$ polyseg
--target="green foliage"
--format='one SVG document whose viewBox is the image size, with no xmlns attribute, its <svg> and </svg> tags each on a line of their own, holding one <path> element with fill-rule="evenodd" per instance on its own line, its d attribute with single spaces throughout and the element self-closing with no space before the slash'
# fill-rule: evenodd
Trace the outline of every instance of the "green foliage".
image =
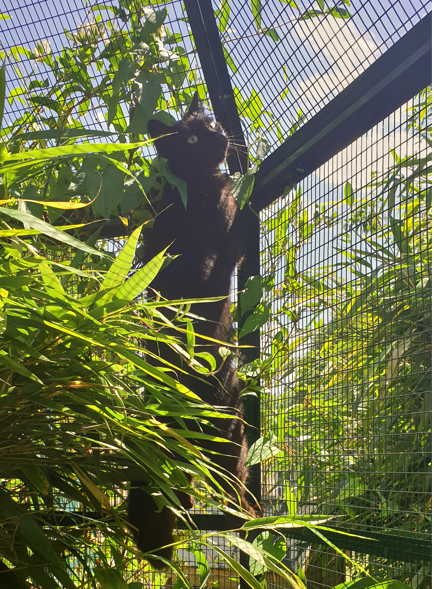
<svg viewBox="0 0 434 589">
<path fill-rule="evenodd" d="M 263 428 L 276 436 L 275 446 L 286 450 L 264 462 L 264 476 L 270 498 L 269 504 L 277 514 L 290 512 L 291 495 L 297 500 L 300 510 L 315 504 L 314 512 L 340 516 L 348 529 L 394 529 L 402 537 L 428 533 L 430 527 L 427 462 L 430 451 L 431 357 L 430 325 L 431 321 L 431 154 L 422 147 L 420 152 L 403 158 L 392 152 L 395 162 L 381 177 L 375 173 L 369 183 L 358 190 L 347 181 L 342 188 L 342 198 L 332 203 L 317 206 L 309 215 L 301 203 L 302 191 L 287 189 L 286 205 L 262 223 L 268 246 L 263 253 L 265 276 L 262 306 L 273 301 L 266 327 L 261 328 L 264 345 L 262 359 L 251 366 L 250 380 L 247 366 L 242 375 L 251 385 L 260 373 L 271 393 L 263 395 Z M 431 89 L 419 96 L 419 106 L 408 111 L 408 129 L 427 145 L 431 145 L 430 110 Z M 334 256 L 307 268 L 300 261 L 300 253 L 329 240 Z M 376 577 L 385 573 L 372 561 L 368 570 Z M 399 580 L 410 579 L 404 570 Z"/>
<path fill-rule="evenodd" d="M 201 450 L 201 440 L 220 439 L 218 429 L 214 435 L 198 433 L 213 419 L 232 418 L 203 402 L 173 377 L 180 369 L 144 350 L 148 340 L 173 349 L 201 376 L 210 377 L 218 368 L 210 353 L 195 353 L 196 339 L 188 309 L 191 301 L 147 301 L 142 294 L 164 263 L 164 250 L 141 269 L 134 270 L 133 263 L 143 224 L 139 225 L 116 254 L 107 252 L 107 242 L 96 245 L 100 231 L 84 224 L 82 211 L 97 205 L 109 208 L 114 175 L 129 176 L 142 193 L 148 177 L 132 173 L 125 164 L 128 153 L 146 143 L 125 144 L 71 143 L 74 139 L 100 134 L 70 129 L 63 143 L 55 130 L 21 135 L 34 144 L 19 152 L 14 141 L 0 147 L 0 169 L 2 193 L 0 212 L 0 479 L 0 551 L 2 580 L 11 587 L 50 589 L 56 587 L 141 587 L 149 569 L 140 564 L 140 557 L 127 531 L 125 498 L 130 480 L 144 479 L 160 508 L 169 504 L 188 527 L 177 535 L 176 548 L 194 549 L 203 584 L 207 577 L 207 562 L 204 552 L 214 548 L 233 570 L 256 589 L 262 586 L 251 573 L 218 547 L 211 535 L 195 530 L 179 502 L 177 491 L 190 492 L 200 507 L 210 506 L 247 519 L 235 499 L 228 497 L 219 481 L 232 482 Z M 169 564 L 181 584 L 192 588 L 177 561 Z M 48 223 L 57 210 L 63 213 L 65 225 Z M 161 312 L 166 305 L 179 310 L 171 321 Z M 57 141 L 55 146 L 43 147 L 49 136 Z M 266 561 L 272 570 L 279 570 L 278 564 Z M 292 576 L 283 568 L 282 575 Z M 34 206 L 39 217 L 31 213 Z"/>
<path fill-rule="evenodd" d="M 184 204 L 186 200 L 185 186 L 172 176 L 163 161 L 152 166 L 150 151 L 143 151 L 147 144 L 139 140 L 148 134 L 147 122 L 155 114 L 169 123 L 182 113 L 182 104 L 188 103 L 197 89 L 201 101 L 206 98 L 203 82 L 191 65 L 180 36 L 173 34 L 165 24 L 168 12 L 166 7 L 144 6 L 140 3 L 119 1 L 119 6 L 96 5 L 92 7 L 93 19 L 73 34 L 65 32 L 71 43 L 58 54 L 52 52 L 48 41 L 41 41 L 32 52 L 20 46 L 5 52 L 6 58 L 18 71 L 21 67 L 20 60 L 23 55 L 46 70 L 47 79 L 39 79 L 37 67 L 30 75 L 20 75 L 20 85 L 12 89 L 7 97 L 10 103 L 18 99 L 24 107 L 22 114 L 0 133 L 6 139 L 9 153 L 2 153 L 4 182 L 0 190 L 0 197 L 27 198 L 31 188 L 34 201 L 93 202 L 91 207 L 71 211 L 66 207 L 44 213 L 51 222 L 73 224 L 101 219 L 110 220 L 118 235 L 127 235 L 143 222 L 143 211 L 155 212 L 147 194 L 153 185 L 156 189 L 153 199 L 158 196 L 165 181 L 177 186 Z M 74 146 L 76 157 L 64 158 L 65 151 L 77 137 L 95 138 L 107 135 L 113 143 L 91 146 Z M 107 125 L 108 131 L 94 131 L 86 128 L 86 121 L 96 114 L 98 119 Z M 50 157 L 52 166 L 47 178 L 43 173 L 40 156 Z M 0 72 L 0 99 L 4 88 L 4 64 Z M 112 12 L 113 18 L 105 20 L 106 11 Z"/>
</svg>

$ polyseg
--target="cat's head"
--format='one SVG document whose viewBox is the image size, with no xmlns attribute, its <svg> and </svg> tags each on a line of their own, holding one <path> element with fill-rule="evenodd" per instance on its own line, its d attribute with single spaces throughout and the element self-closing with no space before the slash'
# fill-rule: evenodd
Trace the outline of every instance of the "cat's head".
<svg viewBox="0 0 434 589">
<path fill-rule="evenodd" d="M 148 120 L 148 129 L 152 138 L 158 138 L 155 142 L 159 155 L 167 158 L 171 171 L 180 178 L 188 180 L 193 174 L 213 173 L 219 165 L 226 158 L 229 142 L 222 127 L 205 114 L 199 106 L 197 93 L 195 93 L 190 108 L 182 120 L 170 127 L 155 119 Z"/>
</svg>

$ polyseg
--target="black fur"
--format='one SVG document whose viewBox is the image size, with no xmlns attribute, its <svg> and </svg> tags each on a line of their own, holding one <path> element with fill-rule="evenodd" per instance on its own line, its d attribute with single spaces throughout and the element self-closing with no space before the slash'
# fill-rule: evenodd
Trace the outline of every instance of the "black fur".
<svg viewBox="0 0 434 589">
<path fill-rule="evenodd" d="M 185 298 L 229 296 L 233 271 L 242 258 L 242 239 L 238 206 L 232 195 L 229 177 L 218 170 L 219 164 L 225 159 L 229 144 L 223 129 L 199 109 L 196 94 L 192 106 L 182 120 L 170 128 L 155 119 L 148 122 L 149 134 L 156 139 L 158 154 L 168 159 L 170 171 L 186 182 L 188 199 L 186 210 L 177 191 L 166 184 L 159 206 L 161 213 L 155 221 L 143 261 L 144 264 L 170 244 L 169 253 L 177 258 L 158 274 L 151 286 L 169 300 Z M 135 537 L 139 550 L 158 553 L 157 548 L 171 542 L 175 518 L 167 507 L 155 514 L 156 506 L 150 495 L 137 487 L 130 490 L 128 521 L 136 527 Z M 189 375 L 181 375 L 180 380 L 205 401 L 213 405 L 225 406 L 235 415 L 243 415 L 234 358 L 228 358 L 216 379 L 202 382 Z M 223 437 L 235 443 L 230 446 L 226 444 L 201 446 L 230 456 L 212 456 L 214 461 L 237 477 L 242 483 L 246 483 L 248 472 L 244 464 L 247 448 L 242 420 L 222 420 L 216 425 L 223 430 Z M 226 299 L 220 302 L 193 305 L 192 312 L 209 320 L 196 322 L 195 332 L 226 342 L 230 341 L 231 327 L 230 300 Z M 219 345 L 202 348 L 213 354 L 220 366 Z M 240 488 L 241 503 L 245 509 L 254 512 Z M 168 351 L 160 350 L 174 364 L 180 361 Z M 170 558 L 172 551 L 167 549 L 160 555 Z M 153 566 L 160 568 L 161 562 L 153 561 Z M 189 508 L 188 499 L 184 495 L 184 503 Z"/>
</svg>

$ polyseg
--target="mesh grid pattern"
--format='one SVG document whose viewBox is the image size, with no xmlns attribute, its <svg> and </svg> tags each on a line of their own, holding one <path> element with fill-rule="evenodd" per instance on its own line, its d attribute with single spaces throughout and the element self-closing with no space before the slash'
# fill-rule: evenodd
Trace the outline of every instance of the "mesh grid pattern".
<svg viewBox="0 0 434 589">
<path fill-rule="evenodd" d="M 379 532 L 400 538 L 403 549 L 408 538 L 428 538 L 430 534 L 430 440 L 431 286 L 430 180 L 427 159 L 429 134 L 422 96 L 418 96 L 316 171 L 284 198 L 262 211 L 262 270 L 264 278 L 276 277 L 268 296 L 273 318 L 262 334 L 262 355 L 273 355 L 277 339 L 286 338 L 286 352 L 275 358 L 276 373 L 262 402 L 263 431 L 275 433 L 283 452 L 265 465 L 262 478 L 263 500 L 270 515 L 286 513 L 340 515 L 339 521 L 330 524 L 349 530 Z M 371 557 L 368 568 L 375 577 L 383 566 L 389 576 L 408 582 L 412 574 L 417 576 L 416 586 L 424 585 L 426 569 L 418 562 L 408 567 Z M 330 555 L 318 550 L 304 562 L 315 585 L 331 585 L 316 578 L 315 566 L 325 579 Z M 340 582 L 348 575 L 345 563 Z"/>
<path fill-rule="evenodd" d="M 242 0 L 231 3 L 230 22 L 221 37 L 223 45 L 230 53 L 234 65 L 229 71 L 238 101 L 239 113 L 246 129 L 260 130 L 275 147 L 315 114 L 350 83 L 430 11 L 430 4 L 424 0 L 413 2 L 397 2 L 387 1 L 363 3 L 352 2 L 351 6 L 339 5 L 351 14 L 351 19 L 320 16 L 306 21 L 299 17 L 307 11 L 320 10 L 320 2 L 310 2 L 298 3 L 298 9 L 294 8 L 294 3 L 271 0 L 262 1 L 261 22 L 259 28 L 263 31 L 271 27 L 279 37 L 278 43 L 263 32 L 258 32 L 258 26 L 252 13 Z M 214 0 L 214 6 L 220 19 L 221 14 L 218 10 L 220 3 Z"/>
<path fill-rule="evenodd" d="M 262 499 L 267 515 L 293 513 L 341 516 L 329 523 L 354 533 L 377 532 L 397 538 L 404 549 L 408 540 L 429 538 L 430 484 L 430 311 L 431 293 L 430 230 L 430 189 L 426 166 L 428 125 L 422 96 L 418 96 L 305 179 L 300 185 L 261 213 L 263 231 L 260 244 L 263 277 L 269 278 L 267 300 L 274 316 L 261 334 L 262 357 L 275 353 L 277 337 L 286 341 L 285 353 L 273 360 L 276 371 L 262 399 L 261 417 L 264 434 L 272 430 L 283 452 L 262 466 Z M 262 28 L 273 27 L 280 39 L 278 43 L 263 33 L 259 34 L 248 3 L 231 0 L 231 16 L 221 41 L 233 60 L 229 69 L 248 143 L 259 129 L 275 147 L 315 114 L 429 12 L 427 1 L 351 3 L 352 20 L 323 18 L 297 20 L 289 3 L 277 0 L 262 0 Z M 85 53 L 92 41 L 95 14 L 84 0 L 24 2 L 0 0 L 0 11 L 11 15 L 11 20 L 0 20 L 1 52 L 19 46 L 60 56 L 64 46 Z M 308 589 L 333 586 L 357 576 L 358 571 L 326 547 L 288 538 L 285 563 L 296 571 L 300 565 L 308 581 Z M 347 553 L 375 577 L 400 579 L 415 588 L 427 586 L 430 567 L 424 560 L 401 561 L 370 555 L 368 542 L 361 541 L 364 551 Z M 19 60 L 7 63 L 7 96 L 28 77 L 43 81 L 32 93 L 48 93 L 54 80 L 48 67 L 18 51 Z M 192 43 L 181 0 L 164 3 L 170 14 L 164 25 L 179 35 L 204 96 L 207 92 L 198 57 Z M 80 117 L 79 103 L 85 96 L 79 92 L 71 115 L 87 128 L 109 130 L 97 97 L 92 97 L 88 112 Z M 211 551 L 207 556 L 211 570 L 209 585 L 234 589 L 240 583 Z M 5 106 L 6 125 L 21 116 L 31 95 L 17 91 Z M 175 576 L 132 570 L 130 579 L 154 586 L 174 586 Z M 185 551 L 179 554 L 192 586 L 199 584 L 194 556 Z M 87 64 L 94 89 L 104 78 L 91 59 Z M 103 12 L 99 25 L 109 33 L 110 12 Z M 270 577 L 267 584 L 283 588 L 284 582 Z M 220 19 L 222 3 L 215 1 L 216 19 Z M 318 5 L 305 5 L 300 11 L 318 9 Z M 127 120 L 130 113 L 122 106 L 123 117 Z M 124 23 L 116 19 L 120 32 Z M 237 550 L 229 553 L 238 560 Z"/>
<path fill-rule="evenodd" d="M 107 127 L 106 110 L 101 103 L 96 90 L 103 81 L 105 75 L 97 64 L 106 43 L 114 30 L 120 43 L 126 26 L 119 16 L 114 17 L 110 10 L 111 2 L 98 2 L 98 10 L 94 10 L 83 0 L 75 0 L 67 5 L 52 0 L 25 4 L 15 0 L 11 3 L 0 2 L 0 11 L 9 15 L 11 20 L 0 20 L 0 30 L 2 37 L 0 48 L 0 58 L 4 55 L 3 50 L 9 52 L 15 47 L 13 56 L 6 61 L 6 100 L 3 127 L 20 118 L 36 96 L 57 99 L 54 91 L 63 89 L 62 72 L 77 71 L 77 88 L 68 98 L 73 100 L 69 114 L 69 126 L 75 121 L 77 126 L 104 131 L 120 131 L 116 123 L 127 126 L 130 116 L 126 104 L 121 104 L 122 114 L 118 111 L 112 126 Z M 206 98 L 206 88 L 197 55 L 194 49 L 187 24 L 183 20 L 186 16 L 181 0 L 172 0 L 154 9 L 168 8 L 168 16 L 163 26 L 176 38 L 176 44 L 184 47 L 189 63 L 189 74 L 194 72 L 196 76 L 195 86 L 200 89 L 201 98 Z M 50 67 L 41 59 L 48 56 L 57 58 L 60 74 L 56 82 Z M 173 104 L 169 104 L 170 92 L 166 85 L 162 85 L 169 113 L 179 119 Z M 79 73 L 78 62 L 85 64 L 90 77 L 90 87 Z M 46 110 L 36 125 L 43 130 L 48 123 Z M 98 28 L 104 39 L 96 41 L 98 49 L 94 55 L 88 49 L 94 46 Z M 29 128 L 24 117 L 22 131 L 36 130 L 35 126 Z M 42 111 L 35 102 L 32 109 L 37 116 Z M 181 94 L 179 106 L 182 112 L 185 105 Z M 28 91 L 29 80 L 34 80 L 34 86 Z M 81 105 L 86 108 L 86 113 L 80 110 Z M 104 87 L 100 86 L 99 92 L 103 92 Z M 185 80 L 187 86 L 192 79 Z M 149 153 L 155 152 L 150 148 Z"/>
</svg>

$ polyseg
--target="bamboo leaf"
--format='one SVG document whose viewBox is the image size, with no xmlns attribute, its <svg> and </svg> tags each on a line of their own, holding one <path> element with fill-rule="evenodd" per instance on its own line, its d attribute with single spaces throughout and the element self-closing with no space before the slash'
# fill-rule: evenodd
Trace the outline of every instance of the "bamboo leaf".
<svg viewBox="0 0 434 589">
<path fill-rule="evenodd" d="M 128 589 L 130 586 L 122 577 L 118 571 L 114 569 L 109 569 L 95 568 L 95 575 L 102 589 Z"/>
<path fill-rule="evenodd" d="M 93 130 L 83 128 L 71 129 L 64 128 L 56 131 L 51 130 L 45 131 L 36 131 L 14 135 L 13 140 L 27 141 L 44 140 L 54 140 L 58 141 L 60 138 L 65 139 L 76 139 L 84 137 L 107 137 L 117 135 L 117 133 L 113 132 Z"/>
<path fill-rule="evenodd" d="M 27 152 L 21 152 L 17 154 L 1 155 L 1 161 L 22 160 L 30 159 L 35 160 L 47 160 L 59 157 L 68 157 L 96 153 L 108 153 L 125 152 L 145 146 L 152 142 L 152 140 L 140 141 L 142 142 L 120 144 L 114 143 L 85 143 L 77 145 L 73 145 L 53 147 L 39 150 L 31 150 Z M 0 167 L 0 173 L 4 172 L 1 166 Z"/>
<path fill-rule="evenodd" d="M 245 582 L 253 589 L 263 589 L 262 585 L 248 570 L 244 568 L 241 564 L 231 557 L 224 551 L 214 544 L 210 545 L 221 557 L 221 558 L 227 562 L 232 570 L 236 571 Z"/>
<path fill-rule="evenodd" d="M 125 282 L 130 271 L 135 254 L 138 240 L 143 227 L 141 224 L 131 235 L 126 243 L 110 267 L 102 284 L 100 291 L 103 295 L 100 300 L 95 303 L 99 306 L 105 302 L 107 302 L 113 298 L 114 294 L 109 292 L 121 285 Z"/>
<path fill-rule="evenodd" d="M 75 585 L 69 578 L 67 574 L 62 570 L 62 564 L 52 544 L 45 535 L 42 529 L 36 522 L 31 513 L 25 511 L 4 491 L 0 488 L 0 511 L 5 518 L 16 519 L 18 524 L 16 532 L 17 537 L 21 539 L 25 546 L 29 546 L 33 551 L 42 556 L 49 567 L 49 569 L 63 585 L 67 589 L 74 589 Z"/>
<path fill-rule="evenodd" d="M 9 356 L 4 350 L 0 350 L 0 364 L 4 366 L 12 371 L 17 373 L 25 377 L 35 381 L 43 385 L 42 381 L 34 374 L 24 366 Z"/>
<path fill-rule="evenodd" d="M 120 300 L 131 301 L 143 292 L 149 285 L 158 273 L 162 266 L 165 259 L 166 248 L 135 273 L 118 289 L 115 295 L 115 298 Z"/>
<path fill-rule="evenodd" d="M 8 199 L 0 200 L 0 205 L 11 203 L 29 202 L 43 205 L 44 206 L 65 210 L 74 210 L 84 208 L 89 206 L 95 201 L 97 197 L 96 196 L 93 200 L 85 203 L 62 201 L 58 202 L 54 201 L 43 201 L 28 199 Z M 65 226 L 68 230 L 72 228 L 72 226 Z M 82 225 L 77 226 L 84 226 L 84 224 L 80 224 Z"/>
<path fill-rule="evenodd" d="M 5 94 L 6 83 L 5 76 L 5 63 L 4 61 L 2 65 L 0 68 L 0 129 L 1 131 L 4 110 Z"/>
<path fill-rule="evenodd" d="M 85 486 L 92 494 L 97 500 L 100 505 L 107 511 L 111 510 L 110 500 L 107 494 L 102 492 L 99 488 L 79 466 L 71 462 L 72 467 L 80 480 Z"/>
<path fill-rule="evenodd" d="M 254 21 L 257 31 L 261 31 L 262 13 L 262 5 L 261 0 L 251 0 L 251 8 L 254 20 Z"/>
<path fill-rule="evenodd" d="M 23 473 L 30 481 L 35 487 L 42 495 L 47 495 L 50 487 L 50 484 L 45 475 L 41 469 L 37 464 L 33 463 L 26 464 L 20 464 L 20 469 Z"/>
<path fill-rule="evenodd" d="M 84 244 L 78 240 L 61 231 L 55 227 L 27 213 L 13 209 L 7 209 L 0 206 L 0 213 L 13 218 L 23 223 L 27 223 L 30 227 L 39 231 L 45 235 L 70 246 L 99 257 L 106 257 L 106 254 L 99 251 Z"/>
</svg>

